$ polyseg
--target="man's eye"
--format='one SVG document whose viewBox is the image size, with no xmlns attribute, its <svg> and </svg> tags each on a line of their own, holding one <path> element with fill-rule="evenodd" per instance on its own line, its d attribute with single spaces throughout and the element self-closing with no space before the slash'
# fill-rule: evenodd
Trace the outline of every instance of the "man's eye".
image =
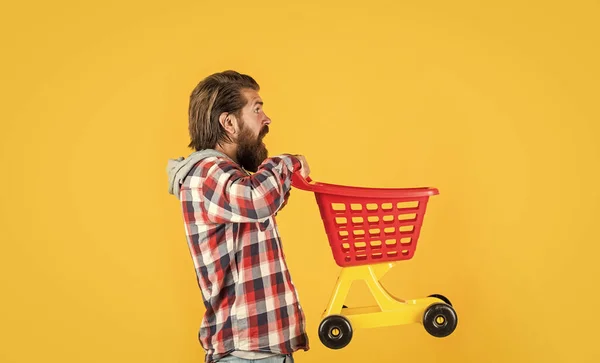
<svg viewBox="0 0 600 363">
<path fill-rule="evenodd" d="M 257 113 L 261 112 L 260 111 L 260 108 L 256 108 L 255 111 Z"/>
</svg>

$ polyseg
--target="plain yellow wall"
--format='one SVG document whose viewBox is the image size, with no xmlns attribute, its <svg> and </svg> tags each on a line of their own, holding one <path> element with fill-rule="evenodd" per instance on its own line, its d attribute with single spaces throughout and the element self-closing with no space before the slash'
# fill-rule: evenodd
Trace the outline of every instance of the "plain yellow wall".
<svg viewBox="0 0 600 363">
<path fill-rule="evenodd" d="M 451 298 L 460 316 L 455 334 L 442 340 L 428 336 L 420 324 L 356 332 L 351 345 L 338 352 L 322 347 L 315 331 L 340 269 L 334 264 L 313 196 L 297 190 L 279 219 L 289 265 L 307 315 L 312 350 L 297 354 L 296 362 L 599 362 L 599 350 L 599 182 L 600 4 L 596 2 L 440 1 L 395 1 L 286 3 L 279 1 L 84 2 L 68 1 L 5 4 L 0 17 L 2 52 L 0 219 L 1 256 L 0 363 L 58 362 L 200 363 L 204 356 L 196 337 L 203 309 L 185 239 L 178 201 L 167 193 L 166 159 L 189 154 L 186 113 L 189 94 L 201 77 L 230 68 L 251 74 L 260 82 L 266 109 L 274 121 L 267 141 L 271 154 L 286 152 L 306 154 L 317 181 L 375 187 L 435 186 L 442 193 L 431 200 L 415 258 L 398 264 L 382 281 L 396 295 L 409 299 L 439 292 Z M 365 287 L 357 286 L 348 300 L 353 305 L 371 302 Z"/>
</svg>

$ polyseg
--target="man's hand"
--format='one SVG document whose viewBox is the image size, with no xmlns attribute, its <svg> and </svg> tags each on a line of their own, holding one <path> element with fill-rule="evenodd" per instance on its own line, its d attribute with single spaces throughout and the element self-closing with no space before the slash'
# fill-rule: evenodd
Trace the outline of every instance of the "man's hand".
<svg viewBox="0 0 600 363">
<path fill-rule="evenodd" d="M 302 155 L 295 155 L 299 160 L 302 166 L 300 170 L 301 175 L 305 178 L 306 178 L 309 176 L 310 172 L 310 168 L 307 162 L 305 157 Z"/>
</svg>

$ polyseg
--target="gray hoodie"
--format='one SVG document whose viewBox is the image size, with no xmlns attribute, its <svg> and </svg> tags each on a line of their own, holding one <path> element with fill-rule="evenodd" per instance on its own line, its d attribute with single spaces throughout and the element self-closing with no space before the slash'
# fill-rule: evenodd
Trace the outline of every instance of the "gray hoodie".
<svg viewBox="0 0 600 363">
<path fill-rule="evenodd" d="M 167 165 L 166 172 L 167 170 L 169 187 L 168 192 L 174 195 L 179 199 L 180 187 L 192 168 L 201 160 L 210 157 L 223 157 L 232 160 L 225 154 L 213 149 L 207 149 L 198 151 L 191 154 L 187 158 L 181 157 L 174 159 L 169 159 Z"/>
</svg>

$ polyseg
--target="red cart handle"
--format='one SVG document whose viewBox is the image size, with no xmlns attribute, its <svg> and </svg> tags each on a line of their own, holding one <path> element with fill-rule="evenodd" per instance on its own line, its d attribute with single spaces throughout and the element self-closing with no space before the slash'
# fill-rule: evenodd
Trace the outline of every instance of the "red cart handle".
<svg viewBox="0 0 600 363">
<path fill-rule="evenodd" d="M 373 198 L 418 198 L 427 197 L 439 194 L 438 189 L 426 187 L 414 188 L 374 188 L 356 187 L 315 182 L 309 177 L 304 178 L 299 171 L 292 175 L 292 186 L 298 189 L 312 192 L 352 197 Z"/>
<path fill-rule="evenodd" d="M 295 172 L 292 176 L 292 186 L 296 188 L 301 190 L 312 191 L 314 190 L 313 185 L 309 184 L 310 182 L 311 184 L 312 180 L 308 175 L 305 179 L 300 172 Z"/>
</svg>

